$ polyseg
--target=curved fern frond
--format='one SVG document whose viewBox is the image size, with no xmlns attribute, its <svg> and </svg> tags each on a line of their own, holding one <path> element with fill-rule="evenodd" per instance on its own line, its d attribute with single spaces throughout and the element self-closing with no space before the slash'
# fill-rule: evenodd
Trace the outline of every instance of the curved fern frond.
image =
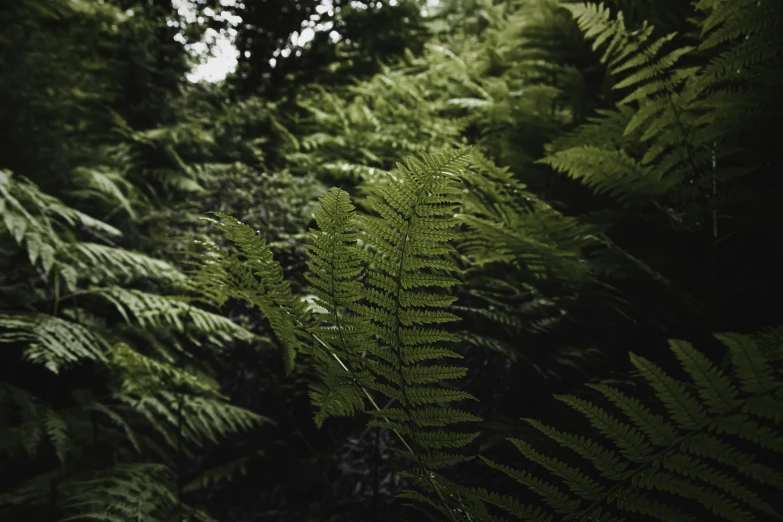
<svg viewBox="0 0 783 522">
<path fill-rule="evenodd" d="M 185 286 L 221 306 L 230 299 L 238 299 L 257 307 L 268 320 L 284 351 L 284 361 L 287 373 L 292 371 L 297 353 L 305 349 L 304 341 L 310 338 L 305 329 L 310 322 L 307 301 L 291 293 L 290 283 L 284 280 L 281 266 L 274 258 L 270 247 L 253 229 L 232 217 L 219 213 L 214 213 L 221 221 L 209 219 L 236 247 L 237 251 L 226 251 L 208 243 L 198 242 L 207 252 L 194 255 L 199 262 Z"/>
<path fill-rule="evenodd" d="M 0 336 L 0 343 L 23 343 L 27 345 L 23 357 L 34 363 L 41 364 L 54 373 L 58 373 L 64 367 L 82 360 L 89 360 L 107 362 L 106 352 L 107 346 L 106 342 L 89 329 L 79 324 L 49 315 L 41 314 L 32 314 L 16 315 L 0 314 L 0 329 L 5 330 Z"/>
<path fill-rule="evenodd" d="M 255 339 L 255 335 L 227 318 L 198 308 L 181 298 L 164 296 L 115 286 L 91 289 L 85 293 L 101 297 L 109 301 L 129 324 L 137 324 L 144 328 L 154 328 L 171 327 L 180 332 L 186 332 L 186 325 L 191 331 L 203 334 L 210 342 L 218 343 L 232 339 L 240 339 L 248 342 Z"/>
<path fill-rule="evenodd" d="M 81 273 L 86 274 L 95 284 L 103 282 L 120 281 L 124 282 L 139 277 L 175 282 L 184 280 L 185 276 L 181 273 L 171 264 L 165 261 L 124 249 L 92 243 L 78 242 L 68 244 L 61 248 L 60 252 L 75 264 L 75 268 Z"/>
<path fill-rule="evenodd" d="M 74 192 L 78 195 L 96 195 L 112 204 L 117 204 L 126 211 L 131 218 L 136 218 L 136 214 L 132 203 L 127 194 L 133 192 L 133 185 L 127 180 L 121 171 L 80 167 L 73 170 L 73 181 L 80 186 L 79 190 Z"/>
<path fill-rule="evenodd" d="M 261 424 L 275 424 L 272 420 L 240 407 L 234 406 L 224 401 L 207 396 L 193 395 L 148 387 L 143 390 L 139 390 L 135 393 L 116 393 L 115 398 L 129 409 L 144 418 L 149 425 L 164 439 L 170 448 L 177 449 L 190 454 L 188 447 L 183 447 L 182 442 L 202 448 L 207 441 L 215 443 L 230 434 L 239 431 L 249 431 Z"/>
<path fill-rule="evenodd" d="M 66 205 L 57 198 L 44 193 L 32 182 L 23 177 L 15 176 L 6 171 L 0 171 L 0 208 L 3 214 L 16 215 L 26 220 L 28 226 L 39 228 L 49 234 L 54 234 L 52 223 L 38 219 L 36 215 L 48 218 L 59 218 L 72 227 L 78 225 L 114 238 L 123 234 L 114 227 Z"/>
<path fill-rule="evenodd" d="M 111 348 L 110 355 L 110 362 L 113 367 L 121 370 L 121 382 L 119 388 L 122 393 L 135 394 L 142 394 L 153 393 L 159 390 L 174 389 L 184 392 L 199 393 L 213 398 L 226 399 L 219 391 L 218 384 L 204 375 L 197 375 L 169 364 L 163 363 L 139 353 L 126 344 L 120 343 Z"/>
<path fill-rule="evenodd" d="M 678 381 L 644 358 L 631 354 L 631 362 L 653 392 L 657 405 L 649 405 L 608 384 L 587 385 L 613 404 L 616 412 L 572 396 L 557 396 L 559 400 L 580 413 L 609 443 L 591 440 L 586 436 L 563 432 L 532 419 L 524 419 L 533 427 L 548 438 L 578 455 L 581 463 L 591 463 L 593 470 L 580 464 L 576 467 L 543 455 L 529 443 L 515 439 L 511 440 L 523 456 L 545 468 L 553 478 L 544 479 L 485 460 L 489 464 L 518 481 L 540 496 L 550 510 L 563 516 L 563 520 L 637 520 L 647 517 L 665 522 L 713 519 L 749 522 L 768 516 L 782 519 L 762 492 L 767 485 L 783 486 L 783 473 L 765 463 L 761 454 L 755 455 L 747 450 L 749 443 L 775 459 L 783 456 L 783 411 L 780 400 L 783 396 L 783 383 L 778 373 L 780 369 L 780 343 L 774 357 L 764 354 L 751 337 L 738 334 L 717 334 L 717 338 L 728 348 L 731 361 L 731 373 L 725 372 L 687 342 L 672 339 L 670 346 L 688 376 L 689 382 Z M 473 491 L 478 497 L 513 514 L 526 508 L 484 491 Z M 554 479 L 563 483 L 568 490 L 559 489 Z M 663 417 L 654 410 L 664 410 Z"/>
</svg>

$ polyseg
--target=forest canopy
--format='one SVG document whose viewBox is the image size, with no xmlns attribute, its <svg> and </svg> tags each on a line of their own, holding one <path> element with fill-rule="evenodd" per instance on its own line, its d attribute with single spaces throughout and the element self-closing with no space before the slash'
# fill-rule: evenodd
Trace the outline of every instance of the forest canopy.
<svg viewBox="0 0 783 522">
<path fill-rule="evenodd" d="M 781 267 L 783 104 L 783 3 L 760 0 L 607 0 L 601 3 L 559 0 L 5 0 L 0 7 L 0 336 L 0 520 L 12 522 L 471 521 L 592 522 L 771 521 L 783 518 L 783 326 L 777 301 L 783 290 Z"/>
</svg>

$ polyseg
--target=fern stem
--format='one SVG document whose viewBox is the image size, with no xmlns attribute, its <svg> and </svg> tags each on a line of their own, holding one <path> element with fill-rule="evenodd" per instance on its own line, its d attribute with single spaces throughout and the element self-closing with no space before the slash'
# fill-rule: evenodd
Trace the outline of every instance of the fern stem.
<svg viewBox="0 0 783 522">
<path fill-rule="evenodd" d="M 52 315 L 57 316 L 59 311 L 60 295 L 60 279 L 59 274 L 55 273 L 54 276 L 54 299 Z"/>
<path fill-rule="evenodd" d="M 183 460 L 182 455 L 183 435 L 182 437 L 183 409 L 183 405 L 182 394 L 178 394 L 177 425 L 178 432 L 177 433 L 177 514 L 179 522 L 183 522 L 183 495 L 182 464 Z"/>
<path fill-rule="evenodd" d="M 718 265 L 718 227 L 717 204 L 717 175 L 716 171 L 717 167 L 716 147 L 717 143 L 713 141 L 712 154 L 712 170 L 711 174 L 712 180 L 712 197 L 711 202 L 712 224 L 712 236 L 710 252 L 710 283 L 712 296 L 712 302 L 715 303 L 717 309 L 717 287 Z"/>
<path fill-rule="evenodd" d="M 57 500 L 57 486 L 56 479 L 52 479 L 49 481 L 50 505 L 52 518 L 52 522 L 57 522 L 59 518 L 58 515 Z"/>
<path fill-rule="evenodd" d="M 372 505 L 372 518 L 374 522 L 377 522 L 378 518 L 378 477 L 380 462 L 380 450 L 379 446 L 380 432 L 380 427 L 374 428 L 373 455 L 373 486 Z"/>
</svg>

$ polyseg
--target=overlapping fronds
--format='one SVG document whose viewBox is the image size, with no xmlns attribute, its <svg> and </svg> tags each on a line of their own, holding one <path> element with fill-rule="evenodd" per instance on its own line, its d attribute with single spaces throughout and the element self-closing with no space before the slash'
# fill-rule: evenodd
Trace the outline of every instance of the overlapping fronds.
<svg viewBox="0 0 783 522">
<path fill-rule="evenodd" d="M 286 155 L 296 172 L 316 171 L 329 180 L 371 182 L 393 168 L 396 159 L 402 156 L 431 152 L 456 142 L 460 124 L 440 114 L 439 105 L 424 102 L 429 80 L 445 83 L 444 73 L 433 70 L 414 75 L 404 70 L 386 70 L 363 83 L 337 92 L 328 92 L 322 88 L 315 88 L 306 96 L 300 97 L 299 105 L 311 115 L 303 124 L 305 134 L 299 142 L 299 147 Z"/>
<path fill-rule="evenodd" d="M 147 392 L 142 395 L 132 394 L 119 394 L 115 398 L 126 405 L 128 409 L 142 416 L 154 430 L 158 432 L 172 449 L 189 453 L 189 448 L 182 448 L 182 442 L 201 447 L 208 442 L 216 443 L 227 435 L 240 431 L 248 431 L 262 423 L 270 423 L 271 420 L 247 410 L 213 398 L 165 391 L 158 391 L 154 393 Z"/>
<path fill-rule="evenodd" d="M 461 338 L 473 345 L 503 354 L 514 361 L 524 360 L 544 375 L 558 375 L 560 363 L 573 364 L 573 356 L 582 357 L 577 350 L 560 347 L 555 350 L 530 350 L 527 343 L 519 341 L 522 333 L 537 335 L 551 333 L 570 319 L 577 306 L 579 297 L 589 288 L 597 288 L 600 268 L 586 258 L 585 253 L 600 251 L 608 241 L 602 236 L 600 228 L 585 224 L 556 210 L 527 189 L 508 169 L 501 169 L 481 154 L 474 152 L 472 165 L 464 177 L 467 193 L 462 216 L 464 223 L 457 246 L 469 263 L 463 281 L 472 302 L 454 307 L 458 310 L 468 313 L 471 320 L 468 330 L 458 332 Z M 589 306 L 596 307 L 619 308 L 619 302 L 610 302 L 608 292 L 604 289 L 602 302 L 597 293 Z"/>
<path fill-rule="evenodd" d="M 780 406 L 783 395 L 780 343 L 776 342 L 776 349 L 765 353 L 750 336 L 730 333 L 715 335 L 728 349 L 730 368 L 722 369 L 689 343 L 672 339 L 669 344 L 688 380 L 679 381 L 648 360 L 631 353 L 631 363 L 649 386 L 651 403 L 641 389 L 626 391 L 608 384 L 588 384 L 614 406 L 610 409 L 571 395 L 557 398 L 581 415 L 606 441 L 593 440 L 585 435 L 565 432 L 532 419 L 525 419 L 533 428 L 582 459 L 574 460 L 548 455 L 526 440 L 510 439 L 524 457 L 548 472 L 546 478 L 483 459 L 540 497 L 546 507 L 535 509 L 505 497 L 483 491 L 471 491 L 486 502 L 499 507 L 519 519 L 545 521 L 556 513 L 565 520 L 598 520 L 613 521 L 657 519 L 663 522 L 697 520 L 753 521 L 782 518 L 770 504 L 769 491 L 783 486 L 783 474 L 768 461 L 780 458 L 783 411 Z"/>
<path fill-rule="evenodd" d="M 203 113 L 194 114 L 190 87 L 180 90 L 176 78 L 187 69 L 185 48 L 168 38 L 157 38 L 166 27 L 165 7 L 79 0 L 5 2 L 0 41 L 4 65 L 0 88 L 5 119 L 0 176 L 0 464 L 0 520 L 35 520 L 45 510 L 47 520 L 208 520 L 207 516 L 190 508 L 182 486 L 191 471 L 198 473 L 214 442 L 268 420 L 233 404 L 221 392 L 214 375 L 223 359 L 215 347 L 228 348 L 230 343 L 258 341 L 259 337 L 183 297 L 170 296 L 184 277 L 168 254 L 170 237 L 191 232 L 189 208 L 205 202 L 181 193 L 204 195 L 236 167 L 230 154 L 212 155 L 214 122 Z M 165 70 L 152 70 L 157 60 L 166 60 Z M 124 77 L 132 78 L 133 88 L 126 91 Z"/>
<path fill-rule="evenodd" d="M 56 263 L 56 254 L 62 243 L 60 235 L 65 227 L 83 228 L 92 233 L 110 237 L 121 237 L 121 232 L 114 227 L 66 205 L 58 199 L 43 193 L 31 181 L 15 176 L 6 171 L 0 171 L 0 212 L 3 229 L 13 238 L 18 245 L 25 248 L 32 265 L 40 265 L 45 274 L 49 274 Z"/>
<path fill-rule="evenodd" d="M 53 223 L 49 220 L 53 218 L 60 219 L 70 226 L 75 227 L 81 227 L 111 237 L 117 237 L 123 235 L 118 229 L 67 205 L 57 198 L 44 193 L 31 181 L 19 176 L 13 176 L 10 172 L 0 171 L 0 206 L 7 229 L 20 244 L 28 231 L 32 233 L 37 232 L 50 236 L 56 232 Z"/>
<path fill-rule="evenodd" d="M 735 2 L 724 2 L 712 0 L 704 0 L 696 3 L 696 8 L 704 13 L 705 19 L 700 25 L 701 35 L 699 51 L 710 58 L 710 63 L 704 67 L 700 83 L 708 94 L 704 102 L 712 116 L 705 124 L 710 130 L 710 135 L 719 141 L 725 137 L 736 139 L 737 128 L 752 129 L 753 139 L 748 139 L 745 146 L 761 154 L 770 146 L 775 147 L 779 132 L 759 132 L 763 129 L 779 129 L 783 105 L 778 94 L 783 74 L 783 38 L 779 26 L 783 11 L 779 2 L 742 0 Z"/>
<path fill-rule="evenodd" d="M 685 84 L 699 72 L 699 67 L 679 66 L 682 59 L 694 51 L 692 46 L 676 44 L 676 32 L 655 39 L 653 27 L 646 23 L 633 32 L 626 28 L 622 12 L 614 14 L 602 4 L 578 4 L 569 6 L 586 37 L 593 41 L 593 49 L 604 48 L 601 60 L 617 79 L 612 88 L 628 94 L 618 102 L 616 109 L 606 112 L 590 126 L 578 130 L 570 147 L 561 142 L 552 155 L 541 161 L 580 181 L 598 193 L 605 193 L 628 205 L 637 205 L 661 198 L 684 181 L 696 177 L 712 158 L 712 153 L 695 134 L 693 119 L 697 113 L 694 104 L 694 88 Z M 621 134 L 609 124 L 627 113 L 629 117 Z M 602 143 L 593 145 L 594 140 L 581 134 L 591 129 L 599 133 Z M 643 153 L 638 157 L 636 143 L 643 144 Z M 631 113 L 623 107 L 630 104 L 636 109 Z"/>
<path fill-rule="evenodd" d="M 182 282 L 184 275 L 171 263 L 121 246 L 127 242 L 120 230 L 49 195 L 24 178 L 0 170 L 0 238 L 6 240 L 1 254 L 4 270 L 0 280 L 4 290 L 0 304 L 0 341 L 7 355 L 19 354 L 17 366 L 4 369 L 0 390 L 0 454 L 27 459 L 31 471 L 4 482 L 0 496 L 0 512 L 26 518 L 39 506 L 51 503 L 54 479 L 60 501 L 58 516 L 113 521 L 132 512 L 146 520 L 169 520 L 178 513 L 208 520 L 185 503 L 177 487 L 157 490 L 152 476 L 135 473 L 147 465 L 174 474 L 167 452 L 192 455 L 193 447 L 217 442 L 229 434 L 255 427 L 270 420 L 229 403 L 202 368 L 182 368 L 179 361 L 188 349 L 206 339 L 214 343 L 257 340 L 255 335 L 222 316 L 203 310 L 181 297 L 168 297 L 154 292 Z M 76 198 L 104 193 L 126 207 L 129 217 L 134 215 L 125 194 L 133 192 L 118 176 L 100 177 L 101 172 L 81 173 L 90 179 L 77 178 Z M 109 478 L 106 466 L 110 464 L 97 441 L 112 444 L 132 462 L 140 456 L 159 458 L 160 464 L 127 464 L 129 476 Z M 40 393 L 40 389 L 56 390 L 59 385 L 45 379 L 65 379 L 79 371 L 102 376 L 60 396 Z M 29 363 L 44 367 L 57 376 L 44 376 L 44 383 L 23 381 L 26 372 L 41 375 Z M 127 326 L 116 320 L 117 313 L 126 319 Z M 121 286 L 134 283 L 146 290 Z"/>
<path fill-rule="evenodd" d="M 589 279 L 589 268 L 580 260 L 580 251 L 588 246 L 597 244 L 597 231 L 573 218 L 563 215 L 531 193 L 505 169 L 500 169 L 485 157 L 470 175 L 466 175 L 466 184 L 469 188 L 463 219 L 467 226 L 460 239 L 460 249 L 479 266 L 495 263 L 501 263 L 524 268 L 536 277 L 581 280 Z"/>
<path fill-rule="evenodd" d="M 602 4 L 569 5 L 586 37 L 593 41 L 593 49 L 602 49 L 602 60 L 616 80 L 612 88 L 624 93 L 616 106 L 566 138 L 552 144 L 552 154 L 541 161 L 579 181 L 599 193 L 606 193 L 629 207 L 653 202 L 685 227 L 704 226 L 710 212 L 733 201 L 723 186 L 752 169 L 735 164 L 749 164 L 764 147 L 774 143 L 774 133 L 753 132 L 754 139 L 737 136 L 737 128 L 760 129 L 778 125 L 781 108 L 776 91 L 780 81 L 782 41 L 772 22 L 782 16 L 777 3 L 747 1 L 740 2 L 699 2 L 694 6 L 705 15 L 698 23 L 700 40 L 674 33 L 656 37 L 652 26 L 646 23 L 632 32 L 626 27 L 622 12 L 614 13 Z"/>
<path fill-rule="evenodd" d="M 468 445 L 478 434 L 439 429 L 479 418 L 445 404 L 472 398 L 468 393 L 439 385 L 441 381 L 463 377 L 467 369 L 440 364 L 442 359 L 462 357 L 454 351 L 439 345 L 458 339 L 435 325 L 459 319 L 445 309 L 456 300 L 448 291 L 460 282 L 449 274 L 459 269 L 449 258 L 455 250 L 449 244 L 455 237 L 453 229 L 460 221 L 457 213 L 465 193 L 459 185 L 470 150 L 464 149 L 423 156 L 422 161 L 410 158 L 379 185 L 376 198 L 368 199 L 377 216 L 356 217 L 348 194 L 334 187 L 321 198 L 315 217 L 320 230 L 310 231 L 308 248 L 310 270 L 306 277 L 313 293 L 311 318 L 304 313 L 305 300 L 293 296 L 266 244 L 250 228 L 224 215 L 217 225 L 238 248 L 242 256 L 213 247 L 200 257 L 201 266 L 195 271 L 193 287 L 219 304 L 232 297 L 256 305 L 270 320 L 277 335 L 289 335 L 287 350 L 311 353 L 318 379 L 311 387 L 311 398 L 318 410 L 314 419 L 319 426 L 330 415 L 349 415 L 365 407 L 365 399 L 371 404 L 372 425 L 392 429 L 404 445 L 400 453 L 416 464 L 415 480 L 426 489 L 436 487 L 435 471 L 470 458 L 450 451 Z M 386 407 L 380 407 L 371 394 L 375 393 L 390 399 Z M 409 492 L 408 498 L 418 498 L 419 493 Z M 441 497 L 440 509 L 445 509 L 445 500 Z M 308 345 L 299 339 L 306 334 Z"/>
</svg>

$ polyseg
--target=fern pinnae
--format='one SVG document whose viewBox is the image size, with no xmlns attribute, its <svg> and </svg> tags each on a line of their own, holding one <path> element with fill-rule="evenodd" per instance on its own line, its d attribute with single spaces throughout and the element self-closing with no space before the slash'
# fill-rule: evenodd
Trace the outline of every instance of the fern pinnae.
<svg viewBox="0 0 783 522">
<path fill-rule="evenodd" d="M 684 368 L 699 388 L 699 395 L 712 413 L 723 413 L 734 406 L 737 394 L 729 378 L 720 370 L 714 366 L 706 356 L 694 348 L 688 343 L 672 339 L 669 343 L 671 348 Z"/>
</svg>

